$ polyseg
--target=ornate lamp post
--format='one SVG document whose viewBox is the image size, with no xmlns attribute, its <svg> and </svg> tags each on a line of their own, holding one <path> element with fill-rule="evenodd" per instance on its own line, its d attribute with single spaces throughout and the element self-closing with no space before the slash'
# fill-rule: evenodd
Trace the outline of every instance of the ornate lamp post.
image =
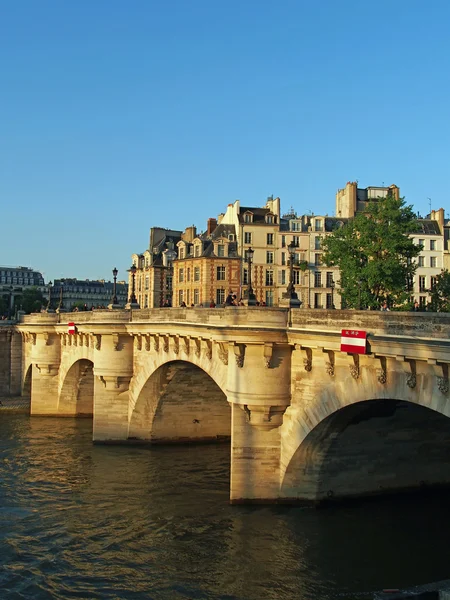
<svg viewBox="0 0 450 600">
<path fill-rule="evenodd" d="M 113 291 L 112 304 L 114 305 L 118 305 L 116 291 L 116 286 L 118 271 L 116 267 L 112 270 L 113 278 Z"/>
<path fill-rule="evenodd" d="M 282 300 L 282 305 L 289 306 L 289 308 L 300 308 L 301 303 L 295 290 L 294 279 L 294 271 L 295 253 L 297 246 L 292 240 L 287 247 L 289 255 L 289 283 L 287 287 L 287 291 L 283 293 Z"/>
<path fill-rule="evenodd" d="M 61 279 L 60 281 L 60 287 L 59 302 L 56 311 L 57 313 L 66 312 L 63 306 L 63 287 L 64 283 Z"/>
<path fill-rule="evenodd" d="M 131 294 L 129 298 L 128 302 L 125 307 L 126 309 L 130 309 L 134 308 L 139 309 L 140 305 L 138 304 L 137 299 L 135 293 L 135 277 L 137 269 L 135 264 L 132 264 L 132 265 L 129 270 L 131 274 L 132 278 Z"/>
<path fill-rule="evenodd" d="M 254 251 L 250 246 L 246 252 L 246 256 L 248 268 L 248 286 L 246 292 L 247 305 L 252 306 L 256 305 L 256 297 L 253 291 L 251 280 L 252 270 L 252 262 Z"/>
<path fill-rule="evenodd" d="M 331 279 L 330 285 L 331 289 L 331 309 L 335 309 L 334 300 L 334 294 L 335 284 L 334 279 Z"/>
<path fill-rule="evenodd" d="M 48 284 L 48 297 L 47 306 L 44 312 L 54 312 L 52 308 L 51 310 L 51 304 L 52 296 L 51 298 L 52 290 L 52 281 L 49 281 Z"/>
<path fill-rule="evenodd" d="M 132 277 L 132 286 L 131 295 L 129 299 L 130 304 L 131 303 L 137 303 L 137 299 L 135 295 L 135 277 L 136 271 L 137 269 L 135 265 L 133 264 L 130 269 L 130 270 Z"/>
<path fill-rule="evenodd" d="M 7 316 L 8 320 L 10 320 L 12 315 L 12 311 L 13 293 L 13 286 L 11 285 L 9 289 L 8 309 L 8 313 Z"/>
</svg>

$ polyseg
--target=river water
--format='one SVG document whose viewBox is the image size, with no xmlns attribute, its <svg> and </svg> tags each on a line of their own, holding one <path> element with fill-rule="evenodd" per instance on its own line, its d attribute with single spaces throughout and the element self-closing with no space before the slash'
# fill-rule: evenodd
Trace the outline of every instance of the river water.
<svg viewBox="0 0 450 600">
<path fill-rule="evenodd" d="M 403 587 L 450 578 L 450 544 L 449 493 L 371 501 L 319 510 L 312 508 L 265 506 L 230 506 L 228 502 L 229 472 L 229 449 L 228 445 L 172 446 L 160 447 L 92 445 L 92 421 L 86 420 L 38 418 L 0 413 L 0 597 L 7 600 L 26 599 L 240 600 L 313 600 L 339 598 L 369 598 L 371 591 L 386 587 Z"/>
</svg>

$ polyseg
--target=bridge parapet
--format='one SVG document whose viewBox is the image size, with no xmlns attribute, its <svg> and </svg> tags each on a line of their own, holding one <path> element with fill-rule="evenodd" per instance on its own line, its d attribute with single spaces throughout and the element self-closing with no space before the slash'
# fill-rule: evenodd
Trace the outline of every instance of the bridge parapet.
<svg viewBox="0 0 450 600">
<path fill-rule="evenodd" d="M 450 339 L 450 313 L 406 312 L 357 311 L 353 310 L 291 310 L 290 328 L 295 330 L 299 329 L 306 330 L 331 330 L 338 331 L 353 328 L 367 331 L 370 335 L 390 335 L 416 337 Z"/>
<path fill-rule="evenodd" d="M 70 322 L 80 323 L 94 323 L 98 324 L 105 323 L 183 323 L 218 326 L 259 327 L 268 327 L 285 329 L 287 325 L 287 309 L 260 307 L 229 307 L 212 309 L 204 308 L 177 308 L 126 310 L 98 310 L 67 313 L 42 313 L 23 316 L 20 324 L 29 325 L 66 324 Z"/>
</svg>

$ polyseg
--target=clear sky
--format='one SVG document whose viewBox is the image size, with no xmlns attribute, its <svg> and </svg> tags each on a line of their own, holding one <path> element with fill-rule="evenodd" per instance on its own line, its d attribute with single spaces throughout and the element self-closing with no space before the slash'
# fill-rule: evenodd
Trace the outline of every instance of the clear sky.
<svg viewBox="0 0 450 600">
<path fill-rule="evenodd" d="M 292 207 L 299 213 L 334 214 L 335 192 L 350 180 L 358 180 L 360 186 L 398 184 L 408 203 L 424 215 L 432 208 L 448 208 L 450 124 L 450 2 L 446 0 L 265 0 L 0 0 L 0 264 L 30 266 L 44 272 L 45 281 L 59 277 L 109 278 L 115 265 L 124 279 L 133 253 L 147 249 L 151 225 L 179 229 L 194 224 L 203 232 L 207 219 L 225 211 L 227 204 L 239 198 L 244 205 L 263 206 L 268 195 L 280 196 L 284 213 Z"/>
</svg>

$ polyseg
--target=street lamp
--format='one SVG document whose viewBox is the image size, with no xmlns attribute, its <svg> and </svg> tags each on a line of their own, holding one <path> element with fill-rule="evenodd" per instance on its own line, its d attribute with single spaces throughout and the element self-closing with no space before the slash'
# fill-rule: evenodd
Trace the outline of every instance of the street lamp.
<svg viewBox="0 0 450 600">
<path fill-rule="evenodd" d="M 288 304 L 290 308 L 300 308 L 301 303 L 295 290 L 294 279 L 294 270 L 295 254 L 297 247 L 293 239 L 287 247 L 288 252 L 289 256 L 289 283 L 287 287 L 287 292 L 283 294 L 283 298 L 288 300 Z"/>
<path fill-rule="evenodd" d="M 52 281 L 49 281 L 48 284 L 48 298 L 47 311 L 50 309 L 51 305 L 51 291 Z"/>
<path fill-rule="evenodd" d="M 12 309 L 13 290 L 14 289 L 12 284 L 9 289 L 9 295 L 8 308 L 8 312 L 7 317 L 9 321 L 11 319 Z"/>
<path fill-rule="evenodd" d="M 334 279 L 331 279 L 330 285 L 331 289 L 331 308 L 334 309 L 335 309 L 334 300 L 334 294 L 335 284 Z"/>
<path fill-rule="evenodd" d="M 132 277 L 132 286 L 131 295 L 129 299 L 129 303 L 132 304 L 137 304 L 137 300 L 135 294 L 135 277 L 137 269 L 135 264 L 133 263 L 131 267 L 130 266 L 130 270 Z"/>
<path fill-rule="evenodd" d="M 113 284 L 113 292 L 112 303 L 113 305 L 117 305 L 116 285 L 117 278 L 118 272 L 117 268 L 115 267 L 112 271 L 114 283 Z"/>
<path fill-rule="evenodd" d="M 58 313 L 65 312 L 65 310 L 63 306 L 63 287 L 64 283 L 61 279 L 60 282 L 60 287 L 59 302 L 56 311 Z"/>
<path fill-rule="evenodd" d="M 249 306 L 256 305 L 256 297 L 253 291 L 251 280 L 252 270 L 252 262 L 254 251 L 251 247 L 246 251 L 246 256 L 248 268 L 248 285 L 246 293 L 247 299 L 247 305 Z"/>
</svg>

